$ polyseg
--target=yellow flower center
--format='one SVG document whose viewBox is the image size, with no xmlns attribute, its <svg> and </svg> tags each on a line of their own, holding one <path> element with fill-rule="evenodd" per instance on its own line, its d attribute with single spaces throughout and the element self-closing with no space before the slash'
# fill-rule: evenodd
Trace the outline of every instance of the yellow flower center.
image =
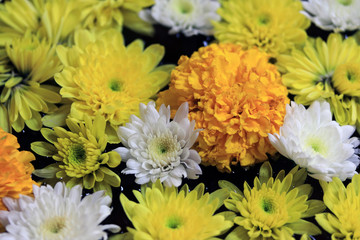
<svg viewBox="0 0 360 240">
<path fill-rule="evenodd" d="M 149 154 L 152 160 L 159 165 L 159 166 L 164 167 L 172 163 L 177 161 L 181 152 L 181 147 L 176 138 L 170 134 L 165 134 L 159 137 L 155 137 L 150 140 L 148 147 Z"/>
<path fill-rule="evenodd" d="M 360 64 L 358 63 L 346 63 L 337 67 L 335 70 L 332 80 L 334 86 L 340 93 L 351 96 L 355 96 L 359 97 L 360 95 Z"/>
<path fill-rule="evenodd" d="M 339 3 L 345 6 L 351 5 L 353 0 L 337 0 Z"/>
</svg>

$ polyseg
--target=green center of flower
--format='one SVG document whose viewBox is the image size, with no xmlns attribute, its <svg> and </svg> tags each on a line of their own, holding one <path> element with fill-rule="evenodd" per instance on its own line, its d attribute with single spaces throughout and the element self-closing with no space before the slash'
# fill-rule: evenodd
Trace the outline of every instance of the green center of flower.
<svg viewBox="0 0 360 240">
<path fill-rule="evenodd" d="M 267 198 L 263 198 L 261 201 L 261 207 L 264 211 L 265 212 L 269 214 L 270 214 L 274 213 L 275 209 L 274 203 L 273 203 L 272 199 Z"/>
<path fill-rule="evenodd" d="M 53 218 L 52 218 L 47 221 L 44 225 L 44 228 L 47 233 L 53 234 L 57 234 L 63 230 L 61 229 L 64 229 L 66 224 L 65 223 L 65 218 L 63 217 L 58 216 Z"/>
<path fill-rule="evenodd" d="M 323 144 L 321 139 L 315 138 L 309 138 L 306 143 L 308 147 L 309 147 L 315 152 L 325 157 L 327 154 L 327 149 L 326 145 Z"/>
<path fill-rule="evenodd" d="M 86 158 L 86 151 L 83 145 L 79 144 L 75 144 L 71 146 L 69 150 L 69 161 L 72 163 L 76 164 L 80 164 L 84 162 Z"/>
<path fill-rule="evenodd" d="M 332 83 L 338 92 L 346 95 L 359 97 L 360 95 L 360 64 L 358 63 L 346 63 L 338 66 L 335 70 L 332 79 Z"/>
<path fill-rule="evenodd" d="M 164 167 L 170 165 L 178 160 L 181 153 L 181 147 L 177 140 L 176 136 L 173 136 L 169 133 L 161 136 L 152 138 L 148 143 L 148 152 L 151 159 L 160 167 Z"/>
<path fill-rule="evenodd" d="M 173 216 L 169 218 L 168 218 L 166 222 L 166 227 L 170 228 L 171 229 L 179 229 L 183 224 L 182 220 L 179 217 Z"/>
<path fill-rule="evenodd" d="M 258 17 L 258 24 L 261 25 L 267 25 L 270 21 L 271 20 L 269 15 L 265 14 L 264 14 Z"/>
<path fill-rule="evenodd" d="M 122 91 L 123 85 L 123 83 L 117 79 L 111 79 L 109 83 L 109 87 L 112 91 L 117 92 L 118 92 Z"/>
<path fill-rule="evenodd" d="M 354 0 L 337 0 L 339 3 L 345 6 L 351 5 L 353 1 Z"/>
<path fill-rule="evenodd" d="M 188 14 L 192 12 L 193 12 L 194 8 L 193 3 L 191 1 L 187 0 L 174 0 L 173 2 L 173 6 L 179 13 L 184 14 Z"/>
</svg>

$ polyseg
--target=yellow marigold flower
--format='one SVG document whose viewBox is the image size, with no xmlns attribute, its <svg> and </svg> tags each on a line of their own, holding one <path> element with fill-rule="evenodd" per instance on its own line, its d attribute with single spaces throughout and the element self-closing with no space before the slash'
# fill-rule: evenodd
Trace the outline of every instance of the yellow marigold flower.
<svg viewBox="0 0 360 240">
<path fill-rule="evenodd" d="M 44 83 L 53 77 L 56 72 L 60 71 L 61 67 L 59 59 L 56 57 L 54 49 L 46 41 L 42 41 L 28 32 L 24 37 L 15 39 L 6 44 L 6 57 L 0 63 L 0 121 L 1 125 L 6 131 L 10 131 L 10 126 L 19 132 L 24 128 L 24 122 L 31 130 L 40 130 L 42 125 L 40 112 L 46 113 L 56 109 L 55 103 L 59 103 L 62 97 L 57 93 L 59 88 Z"/>
<path fill-rule="evenodd" d="M 141 193 L 137 191 L 133 192 L 139 203 L 128 200 L 126 196 L 121 193 L 120 200 L 127 216 L 133 224 L 134 228 L 128 228 L 130 239 L 139 240 L 176 240 L 180 239 L 195 240 L 199 240 L 218 239 L 214 237 L 223 233 L 233 225 L 231 221 L 227 220 L 223 214 L 214 214 L 217 209 L 223 204 L 224 199 L 228 196 L 227 191 L 221 190 L 216 191 L 211 194 L 207 193 L 204 194 L 204 185 L 200 184 L 190 192 L 188 186 L 185 184 L 179 192 L 176 187 L 163 187 L 159 180 L 150 187 L 142 186 Z"/>
<path fill-rule="evenodd" d="M 6 197 L 19 198 L 19 194 L 28 195 L 32 193 L 32 185 L 36 184 L 31 178 L 31 174 L 34 169 L 30 162 L 35 159 L 34 155 L 30 152 L 26 151 L 19 151 L 18 148 L 20 147 L 15 136 L 6 132 L 0 128 L 0 167 L 1 171 L 0 178 L 0 210 L 6 210 L 6 208 L 2 201 L 2 197 Z"/>
<path fill-rule="evenodd" d="M 39 155 L 53 158 L 56 162 L 42 169 L 38 169 L 34 171 L 35 175 L 48 179 L 58 180 L 60 179 L 65 182 L 67 187 L 72 187 L 79 184 L 88 189 L 93 189 L 94 191 L 105 190 L 108 195 L 112 196 L 112 191 L 110 186 L 116 187 L 120 187 L 120 177 L 107 167 L 113 168 L 117 167 L 121 161 L 120 155 L 114 151 L 104 152 L 107 144 L 107 137 L 105 133 L 105 119 L 101 116 L 96 116 L 93 121 L 88 117 L 85 118 L 85 122 L 79 122 L 74 119 L 67 119 L 66 123 L 70 131 L 60 127 L 55 127 L 53 130 L 48 128 L 42 128 L 41 132 L 45 139 L 51 143 L 39 141 L 31 143 L 31 149 Z"/>
<path fill-rule="evenodd" d="M 138 16 L 140 11 L 154 4 L 154 0 L 93 0 L 91 5 L 86 9 L 84 10 L 85 14 L 84 26 L 88 28 L 92 28 L 97 27 L 101 28 L 108 27 L 113 27 L 122 29 L 123 25 L 137 32 L 143 33 L 149 35 L 153 34 L 153 30 L 151 24 L 144 21 Z"/>
<path fill-rule="evenodd" d="M 218 41 L 223 42 L 239 43 L 244 47 L 249 49 L 255 46 L 276 58 L 280 54 L 289 53 L 292 48 L 302 45 L 308 36 L 305 31 L 310 25 L 310 21 L 301 13 L 302 7 L 301 1 L 294 0 L 221 0 L 221 8 L 217 11 L 222 18 L 221 22 L 213 22 L 215 33 L 215 37 Z"/>
<path fill-rule="evenodd" d="M 259 178 L 255 176 L 253 189 L 244 181 L 244 188 L 243 192 L 230 182 L 224 181 L 219 181 L 220 187 L 230 190 L 230 198 L 224 201 L 225 207 L 240 215 L 234 218 L 234 222 L 239 225 L 230 233 L 226 239 L 258 240 L 267 239 L 284 239 L 288 240 L 293 239 L 294 234 L 307 234 L 316 235 L 322 232 L 315 224 L 302 219 L 311 217 L 325 209 L 323 202 L 319 200 L 307 200 L 312 191 L 310 184 L 304 184 L 307 174 L 305 169 L 298 170 L 298 166 L 294 167 L 285 177 L 285 171 L 281 170 L 274 180 L 272 176 L 272 169 L 269 163 L 265 162 L 260 169 Z M 306 239 L 305 235 L 301 239 Z"/>
<path fill-rule="evenodd" d="M 309 105 L 316 100 L 323 99 L 330 103 L 331 109 L 337 122 L 341 125 L 357 125 L 357 131 L 360 132 L 360 47 L 352 36 L 343 40 L 341 34 L 330 34 L 326 43 L 320 38 L 308 40 L 303 48 L 299 50 L 294 50 L 290 56 L 285 57 L 287 73 L 283 77 L 283 83 L 287 86 L 290 93 L 295 95 L 294 99 L 298 104 Z"/>
<path fill-rule="evenodd" d="M 127 47 L 124 46 L 122 35 L 117 31 L 113 30 L 98 32 L 97 34 L 82 30 L 77 33 L 75 37 L 75 46 L 71 48 L 59 46 L 57 50 L 59 56 L 62 62 L 65 66 L 63 71 L 55 76 L 55 80 L 62 88 L 60 92 L 63 97 L 72 100 L 70 116 L 83 121 L 85 114 L 93 117 L 97 114 L 104 116 L 107 122 L 107 133 L 109 138 L 109 142 L 120 142 L 116 132 L 119 126 L 127 122 L 131 114 L 138 114 L 139 110 L 139 103 L 147 103 L 163 87 L 168 83 L 170 67 L 170 65 L 157 66 L 164 54 L 164 48 L 157 44 L 151 45 L 143 51 L 144 45 L 142 41 L 136 40 Z"/>
<path fill-rule="evenodd" d="M 324 197 L 323 199 L 325 204 L 332 213 L 323 213 L 317 214 L 315 218 L 319 225 L 331 235 L 331 239 L 341 239 L 345 240 L 356 239 L 360 239 L 360 174 L 353 175 L 352 182 L 345 187 L 339 178 L 333 178 L 333 181 L 328 183 L 323 181 L 319 181 L 324 192 Z"/>
<path fill-rule="evenodd" d="M 266 153 L 274 154 L 276 150 L 271 145 L 267 137 L 268 133 L 277 132 L 282 124 L 285 113 L 285 107 L 288 102 L 286 87 L 281 84 L 281 77 L 275 66 L 268 62 L 268 55 L 256 49 L 244 51 L 239 45 L 231 44 L 212 44 L 206 47 L 201 48 L 189 58 L 185 56 L 181 57 L 176 68 L 172 72 L 169 90 L 159 93 L 158 104 L 171 105 L 171 109 L 177 109 L 181 103 L 187 101 L 189 105 L 189 118 L 196 121 L 196 128 L 205 129 L 200 132 L 197 149 L 205 165 L 213 165 L 222 171 L 230 171 L 230 165 L 239 163 L 244 166 L 268 159 Z"/>
</svg>

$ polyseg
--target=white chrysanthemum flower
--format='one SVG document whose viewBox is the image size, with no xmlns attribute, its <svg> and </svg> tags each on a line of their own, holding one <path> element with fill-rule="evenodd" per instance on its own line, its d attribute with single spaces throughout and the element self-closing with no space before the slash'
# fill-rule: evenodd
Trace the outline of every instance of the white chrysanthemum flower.
<svg viewBox="0 0 360 240">
<path fill-rule="evenodd" d="M 216 12 L 220 5 L 219 0 L 156 0 L 151 9 L 141 11 L 139 14 L 140 18 L 153 24 L 160 24 L 170 28 L 169 34 L 176 34 L 182 31 L 186 37 L 199 34 L 208 35 L 213 35 L 213 27 L 210 21 L 220 21 L 220 16 Z"/>
<path fill-rule="evenodd" d="M 186 177 L 190 179 L 196 179 L 202 172 L 200 166 L 201 159 L 197 151 L 190 149 L 195 142 L 199 134 L 199 130 L 194 130 L 195 125 L 195 121 L 189 121 L 188 116 L 188 106 L 187 102 L 183 103 L 179 108 L 172 122 L 170 120 L 170 106 L 161 105 L 159 112 L 155 109 L 155 103 L 150 101 L 147 105 L 140 103 L 140 119 L 134 115 L 131 115 L 131 122 L 119 128 L 118 134 L 124 146 L 115 149 L 126 163 L 127 167 L 121 172 L 127 174 L 135 174 L 136 179 L 135 182 L 139 184 L 144 184 L 150 181 L 154 182 L 158 179 L 167 186 L 179 186 L 182 181 L 182 177 Z"/>
<path fill-rule="evenodd" d="M 294 102 L 291 102 L 291 106 L 287 105 L 286 110 L 286 114 L 283 125 L 280 129 L 280 134 L 269 134 L 269 139 L 273 146 L 284 156 L 292 160 L 301 167 L 307 168 L 310 176 L 317 179 L 327 181 L 332 181 L 332 177 L 338 177 L 343 181 L 347 178 L 351 178 L 356 172 L 356 168 L 359 164 L 358 149 L 354 150 L 359 144 L 359 140 L 355 137 L 350 138 L 355 131 L 355 127 L 350 125 L 340 126 L 336 121 L 332 121 L 332 116 L 329 103 L 316 101 L 311 104 L 307 111 L 303 105 L 298 105 Z"/>
<path fill-rule="evenodd" d="M 355 30 L 360 28 L 360 0 L 309 0 L 307 1 L 302 1 L 303 7 L 305 11 L 301 12 L 307 17 L 316 25 L 322 29 L 327 30 L 333 30 L 336 32 L 350 31 Z"/>
<path fill-rule="evenodd" d="M 115 225 L 99 225 L 105 218 L 110 215 L 111 211 L 109 207 L 111 200 L 110 196 L 105 196 L 102 190 L 86 196 L 81 200 L 82 189 L 79 184 L 71 189 L 67 188 L 63 182 L 58 182 L 53 189 L 50 185 L 39 187 L 35 185 L 33 187 L 34 199 L 28 196 L 20 195 L 20 199 L 3 198 L 4 203 L 9 211 L 0 211 L 0 223 L 5 227 L 7 232 L 0 234 L 0 240 L 66 240 L 70 239 L 83 240 L 92 240 L 107 239 L 107 234 L 103 230 L 109 230 L 116 232 L 121 229 Z"/>
</svg>

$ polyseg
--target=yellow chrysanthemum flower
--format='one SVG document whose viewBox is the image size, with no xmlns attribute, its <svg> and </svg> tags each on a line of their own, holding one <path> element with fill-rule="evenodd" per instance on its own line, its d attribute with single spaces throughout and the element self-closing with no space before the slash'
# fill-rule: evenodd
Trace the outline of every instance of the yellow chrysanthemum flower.
<svg viewBox="0 0 360 240">
<path fill-rule="evenodd" d="M 332 213 L 321 213 L 316 215 L 315 218 L 319 225 L 331 235 L 331 239 L 347 240 L 360 239 L 360 174 L 353 175 L 352 182 L 345 187 L 339 178 L 333 178 L 333 181 L 328 183 L 323 181 L 319 181 L 324 192 L 324 197 L 323 199 L 325 204 Z"/>
<path fill-rule="evenodd" d="M 140 11 L 154 4 L 154 0 L 93 0 L 91 5 L 86 9 L 84 10 L 85 14 L 84 27 L 90 28 L 99 27 L 99 28 L 110 27 L 118 28 L 121 30 L 123 26 L 125 26 L 137 32 L 149 35 L 153 34 L 153 30 L 151 24 L 144 21 L 138 16 Z"/>
<path fill-rule="evenodd" d="M 310 185 L 304 184 L 307 174 L 305 169 L 298 170 L 298 166 L 294 168 L 285 176 L 285 170 L 280 171 L 275 179 L 272 176 L 272 169 L 269 163 L 265 162 L 261 167 L 259 177 L 255 177 L 254 182 L 254 187 L 252 188 L 245 182 L 243 192 L 230 182 L 224 181 L 219 182 L 220 187 L 230 190 L 230 198 L 224 201 L 225 207 L 240 215 L 234 218 L 234 222 L 239 225 L 229 235 L 227 239 L 257 240 L 270 239 L 294 239 L 293 234 L 305 234 L 316 235 L 321 233 L 320 229 L 312 223 L 302 219 L 303 218 L 311 217 L 325 209 L 323 202 L 319 200 L 307 200 L 312 190 Z"/>
<path fill-rule="evenodd" d="M 169 90 L 159 93 L 158 105 L 162 104 L 171 105 L 171 109 L 176 109 L 186 100 L 189 104 L 189 118 L 196 121 L 196 128 L 203 129 L 200 133 L 198 143 L 196 147 L 204 164 L 216 166 L 221 171 L 230 171 L 230 164 L 240 163 L 244 167 L 267 159 L 266 153 L 274 154 L 276 151 L 268 140 L 267 134 L 277 132 L 282 124 L 285 113 L 285 107 L 288 102 L 286 87 L 281 84 L 281 77 L 275 66 L 268 62 L 268 55 L 256 49 L 244 51 L 239 45 L 231 44 L 212 44 L 206 47 L 201 48 L 189 58 L 185 56 L 181 57 L 176 68 L 172 72 Z"/>
<path fill-rule="evenodd" d="M 141 193 L 134 190 L 133 192 L 139 203 L 128 200 L 126 196 L 121 193 L 120 200 L 126 214 L 133 224 L 134 228 L 127 228 L 131 236 L 130 239 L 139 240 L 151 240 L 155 239 L 162 240 L 176 240 L 180 239 L 195 240 L 201 240 L 218 239 L 214 237 L 223 233 L 233 225 L 231 221 L 227 220 L 223 214 L 214 214 L 217 209 L 223 204 L 223 200 L 229 195 L 223 190 L 219 190 L 211 194 L 208 193 L 204 194 L 204 185 L 200 184 L 193 190 L 189 192 L 189 187 L 185 184 L 179 192 L 176 187 L 163 187 L 159 180 L 150 187 L 142 186 Z"/>
<path fill-rule="evenodd" d="M 330 34 L 326 43 L 320 37 L 315 40 L 311 39 L 307 41 L 303 49 L 299 50 L 294 50 L 290 56 L 283 58 L 287 63 L 286 68 L 288 73 L 283 76 L 283 83 L 287 86 L 290 93 L 295 95 L 295 102 L 305 105 L 309 105 L 314 101 L 318 99 L 324 99 L 330 103 L 332 111 L 337 122 L 342 125 L 357 125 L 357 131 L 360 132 L 360 47 L 352 37 L 343 40 L 341 34 Z"/>
<path fill-rule="evenodd" d="M 18 148 L 20 147 L 15 136 L 6 132 L 0 128 L 0 167 L 1 171 L 0 178 L 0 210 L 7 210 L 5 206 L 2 201 L 3 197 L 19 198 L 19 194 L 28 195 L 32 193 L 32 185 L 36 184 L 31 178 L 31 174 L 34 169 L 30 162 L 35 159 L 34 155 L 30 152 L 26 151 L 19 151 Z"/>
<path fill-rule="evenodd" d="M 10 131 L 10 125 L 19 133 L 24 127 L 24 122 L 31 130 L 40 130 L 42 125 L 40 112 L 48 112 L 56 109 L 55 103 L 60 102 L 61 98 L 58 93 L 58 88 L 43 83 L 52 78 L 55 73 L 61 71 L 60 60 L 56 57 L 54 49 L 45 41 L 41 41 L 36 37 L 28 33 L 22 38 L 15 39 L 6 45 L 6 58 L 0 61 L 0 88 L 1 92 L 0 99 L 0 121 L 1 125 L 6 131 Z"/>
<path fill-rule="evenodd" d="M 119 142 L 116 131 L 119 126 L 127 122 L 131 114 L 138 114 L 139 110 L 139 103 L 147 103 L 163 87 L 168 83 L 169 76 L 169 72 L 172 66 L 168 65 L 164 65 L 160 67 L 156 67 L 160 61 L 164 54 L 164 48 L 157 44 L 151 45 L 143 51 L 144 45 L 142 41 L 136 40 L 127 47 L 124 46 L 123 40 L 121 34 L 115 30 L 103 31 L 96 35 L 84 30 L 78 32 L 75 37 L 75 46 L 71 48 L 66 48 L 62 46 L 58 46 L 58 54 L 62 62 L 65 66 L 63 71 L 55 76 L 55 80 L 62 88 L 60 92 L 63 97 L 72 100 L 70 116 L 83 121 L 85 115 L 94 116 L 97 114 L 104 116 L 108 124 L 106 130 L 109 137 L 109 142 Z"/>
<path fill-rule="evenodd" d="M 58 181 L 60 179 L 65 182 L 67 187 L 72 187 L 79 184 L 88 189 L 93 189 L 94 191 L 105 190 L 108 195 L 112 196 L 112 191 L 110 186 L 116 187 L 120 187 L 120 177 L 107 167 L 113 168 L 117 167 L 121 161 L 120 155 L 114 151 L 104 152 L 107 144 L 107 137 L 105 133 L 105 119 L 101 116 L 96 116 L 93 122 L 89 117 L 86 117 L 84 123 L 79 123 L 74 119 L 67 119 L 66 123 L 70 131 L 60 127 L 55 127 L 53 130 L 48 128 L 42 128 L 41 132 L 45 139 L 51 143 L 38 141 L 31 144 L 31 149 L 39 155 L 53 158 L 56 162 L 42 169 L 38 169 L 34 171 L 35 175 L 48 179 L 50 182 L 54 180 Z"/>
<path fill-rule="evenodd" d="M 310 25 L 310 21 L 301 13 L 302 7 L 301 1 L 295 0 L 230 0 L 221 0 L 221 6 L 218 12 L 222 19 L 220 22 L 213 22 L 215 33 L 215 38 L 221 42 L 228 42 L 241 44 L 244 48 L 249 49 L 255 46 L 268 53 L 275 58 L 280 54 L 289 53 L 291 49 L 301 45 L 305 42 L 307 35 L 305 31 Z"/>
<path fill-rule="evenodd" d="M 0 46 L 4 46 L 9 40 L 23 36 L 28 31 L 34 33 L 38 33 L 41 38 L 45 38 L 48 41 L 55 44 L 62 43 L 68 40 L 69 36 L 73 33 L 75 29 L 80 27 L 84 19 L 83 12 L 84 8 L 90 5 L 91 1 L 65 0 L 11 0 L 0 4 Z"/>
</svg>

